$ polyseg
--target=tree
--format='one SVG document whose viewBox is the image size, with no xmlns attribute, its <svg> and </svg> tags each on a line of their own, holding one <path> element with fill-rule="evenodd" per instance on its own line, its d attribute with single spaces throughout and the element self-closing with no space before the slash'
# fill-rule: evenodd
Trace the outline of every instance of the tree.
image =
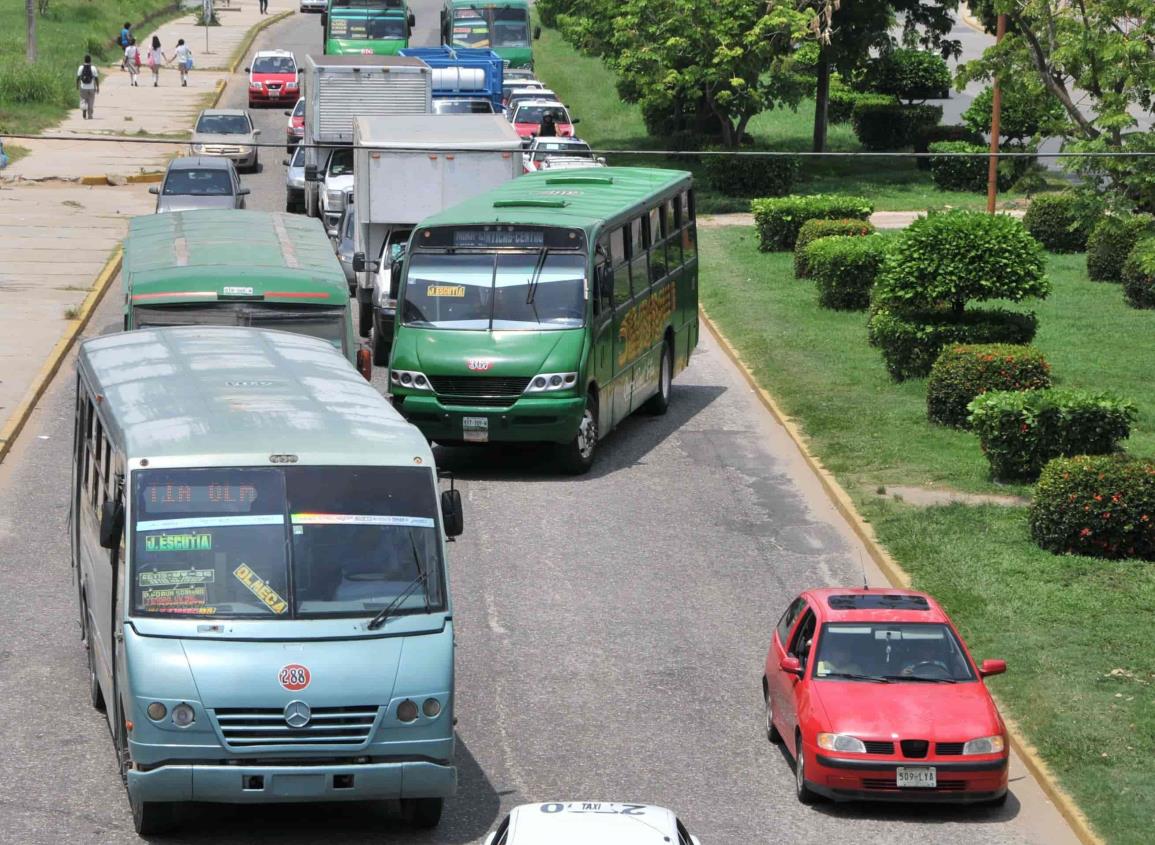
<svg viewBox="0 0 1155 845">
<path fill-rule="evenodd" d="M 36 14 L 36 0 L 26 0 L 26 58 L 29 63 L 35 63 L 37 59 Z"/>
<path fill-rule="evenodd" d="M 1066 138 L 1065 150 L 1085 153 L 1143 151 L 1155 148 L 1155 133 L 1139 130 L 1135 112 L 1151 110 L 1155 96 L 1155 19 L 1148 0 L 977 0 L 978 12 L 987 23 L 998 13 L 1008 14 L 1008 30 L 1002 44 L 988 49 L 982 58 L 961 68 L 959 84 L 976 79 L 1034 77 L 1061 105 L 1066 119 L 1059 132 Z M 1106 182 L 1144 207 L 1155 207 L 1155 162 L 1145 158 L 1086 158 L 1067 159 L 1064 164 L 1098 182 Z"/>
</svg>

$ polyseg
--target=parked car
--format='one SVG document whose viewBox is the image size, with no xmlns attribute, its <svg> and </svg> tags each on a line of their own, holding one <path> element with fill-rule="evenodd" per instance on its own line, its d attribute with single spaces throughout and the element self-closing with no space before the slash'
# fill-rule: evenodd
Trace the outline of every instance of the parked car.
<svg viewBox="0 0 1155 845">
<path fill-rule="evenodd" d="M 434 114 L 495 114 L 493 105 L 490 100 L 482 98 L 453 97 L 451 98 L 433 98 L 432 105 Z"/>
<path fill-rule="evenodd" d="M 304 176 L 305 158 L 305 150 L 299 146 L 292 150 L 290 157 L 285 159 L 282 163 L 287 167 L 286 184 L 286 212 L 294 213 L 305 213 L 305 180 Z"/>
<path fill-rule="evenodd" d="M 291 152 L 294 146 L 300 143 L 304 135 L 304 119 L 305 105 L 304 98 L 299 98 L 293 109 L 284 111 L 285 116 L 289 118 L 286 125 L 286 151 Z"/>
<path fill-rule="evenodd" d="M 251 190 L 241 186 L 235 167 L 229 159 L 208 157 L 182 157 L 173 160 L 168 166 L 164 179 L 160 184 L 150 186 L 149 191 L 158 197 L 155 209 L 156 213 L 212 208 L 245 209 L 245 198 Z"/>
<path fill-rule="evenodd" d="M 328 0 L 299 0 L 299 11 L 303 13 L 308 12 L 317 12 L 324 13 L 327 9 Z"/>
<path fill-rule="evenodd" d="M 544 115 L 548 113 L 553 116 L 557 137 L 573 136 L 576 119 L 572 119 L 565 106 L 555 101 L 546 101 L 528 100 L 520 103 L 513 115 L 511 121 L 519 136 L 526 140 L 532 139 L 538 135 Z"/>
<path fill-rule="evenodd" d="M 256 52 L 251 66 L 245 69 L 249 76 L 248 99 L 249 107 L 254 108 L 260 104 L 273 105 L 281 103 L 295 103 L 300 97 L 299 70 L 292 52 L 284 50 L 264 50 Z"/>
<path fill-rule="evenodd" d="M 201 112 L 196 123 L 190 144 L 191 154 L 198 156 L 218 156 L 230 159 L 238 168 L 255 172 L 259 167 L 259 151 L 255 145 L 261 131 L 255 128 L 247 112 L 240 109 L 208 109 Z"/>
<path fill-rule="evenodd" d="M 790 604 L 776 626 L 765 662 L 763 685 L 768 739 L 782 742 L 795 759 L 795 791 L 800 802 L 811 803 L 822 797 L 838 800 L 880 800 L 1002 804 L 1007 798 L 1009 750 L 1006 727 L 983 679 L 1006 671 L 1004 660 L 986 660 L 976 665 L 948 614 L 928 595 L 908 590 L 827 588 L 805 591 Z"/>
<path fill-rule="evenodd" d="M 353 256 L 355 249 L 356 214 L 351 191 L 345 198 L 345 207 L 333 237 L 335 252 L 343 270 L 350 289 L 350 293 L 355 295 L 357 282 L 353 267 Z"/>
<path fill-rule="evenodd" d="M 605 166 L 606 162 L 603 157 L 596 157 L 587 143 L 575 137 L 541 137 L 533 139 L 523 155 L 523 165 L 525 173 L 542 170 L 566 169 Z"/>
<path fill-rule="evenodd" d="M 599 843 L 603 845 L 701 845 L 671 810 L 653 805 L 599 802 L 548 802 L 539 804 L 526 804 L 514 808 L 485 839 L 485 845 L 540 845 L 545 842 L 566 845 L 573 843 Z"/>
</svg>

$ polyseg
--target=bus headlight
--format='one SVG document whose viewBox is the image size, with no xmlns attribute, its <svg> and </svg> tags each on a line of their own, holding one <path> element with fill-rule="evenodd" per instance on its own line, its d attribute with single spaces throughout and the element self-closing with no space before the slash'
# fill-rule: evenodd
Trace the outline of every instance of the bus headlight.
<svg viewBox="0 0 1155 845">
<path fill-rule="evenodd" d="M 171 717 L 174 725 L 178 727 L 185 728 L 193 724 L 195 720 L 195 712 L 191 706 L 185 703 L 182 703 L 175 706 L 172 710 Z"/>
<path fill-rule="evenodd" d="M 1000 753 L 1004 750 L 1005 744 L 1002 736 L 996 735 L 987 737 L 973 739 L 965 743 L 963 749 L 963 755 L 969 755 L 992 754 Z"/>
<path fill-rule="evenodd" d="M 162 702 L 151 702 L 146 709 L 147 714 L 150 719 L 154 721 L 161 721 L 167 714 L 167 708 Z"/>
<path fill-rule="evenodd" d="M 417 703 L 407 698 L 398 705 L 396 713 L 398 719 L 403 722 L 408 723 L 415 721 L 418 716 L 418 712 Z"/>
<path fill-rule="evenodd" d="M 399 370 L 391 370 L 390 375 L 390 383 L 407 388 L 418 390 L 431 391 L 432 387 L 428 379 L 423 373 L 415 371 Z"/>
<path fill-rule="evenodd" d="M 540 374 L 534 377 L 525 389 L 525 393 L 536 393 L 549 392 L 573 388 L 576 384 L 578 375 L 575 371 L 568 373 L 552 373 Z"/>
<path fill-rule="evenodd" d="M 441 713 L 441 703 L 435 698 L 430 697 L 423 702 L 422 711 L 427 718 L 435 718 Z"/>
</svg>

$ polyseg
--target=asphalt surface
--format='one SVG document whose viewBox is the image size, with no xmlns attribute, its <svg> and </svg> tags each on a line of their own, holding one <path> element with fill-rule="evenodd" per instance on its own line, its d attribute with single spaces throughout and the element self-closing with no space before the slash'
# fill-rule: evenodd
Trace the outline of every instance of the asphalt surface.
<svg viewBox="0 0 1155 845">
<path fill-rule="evenodd" d="M 798 804 L 789 759 L 765 740 L 759 677 L 772 626 L 797 591 L 815 584 L 881 582 L 791 444 L 706 333 L 691 366 L 676 382 L 667 416 L 631 418 L 605 441 L 595 470 L 580 480 L 561 476 L 541 453 L 531 449 L 438 450 L 439 463 L 456 471 L 466 502 L 466 533 L 449 551 L 458 635 L 459 789 L 436 832 L 412 832 L 385 808 L 359 805 L 204 806 L 189 812 L 175 842 L 249 843 L 380 842 L 479 843 L 509 808 L 522 802 L 552 800 L 628 800 L 669 805 L 707 845 L 758 843 L 1070 843 L 1076 840 L 1019 765 L 1012 766 L 1012 797 L 1002 809 Z M 0 843 L 136 842 L 105 719 L 89 708 L 66 533 L 74 374 L 70 360 L 50 387 L 0 472 L 0 703 L 0 753 L 9 786 L 0 793 Z M 295 18 L 267 32 L 260 42 L 304 51 L 318 48 L 320 27 L 316 17 Z M 246 177 L 255 208 L 283 208 L 282 158 L 266 156 L 264 172 Z M 116 284 L 90 324 L 88 335 L 116 331 L 120 318 Z M 417 7 L 419 30 L 432 40 L 437 8 L 428 0 Z M 267 139 L 284 129 L 280 109 L 256 115 Z M 245 89 L 234 82 L 225 103 L 241 103 Z"/>
</svg>

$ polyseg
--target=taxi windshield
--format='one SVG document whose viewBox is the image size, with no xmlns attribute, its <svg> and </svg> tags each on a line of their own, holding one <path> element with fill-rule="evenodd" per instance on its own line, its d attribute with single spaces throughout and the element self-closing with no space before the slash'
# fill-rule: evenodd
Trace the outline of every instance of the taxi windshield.
<svg viewBox="0 0 1155 845">
<path fill-rule="evenodd" d="M 139 470 L 133 477 L 132 613 L 145 616 L 210 616 L 214 618 L 297 619 L 333 617 L 372 617 L 403 595 L 393 613 L 400 614 L 445 610 L 445 589 L 436 514 L 436 487 L 430 469 L 418 467 L 285 467 Z"/>
<path fill-rule="evenodd" d="M 958 640 L 949 626 L 939 623 L 829 623 L 824 625 L 819 642 L 814 675 L 815 679 L 844 680 L 878 680 L 914 682 L 924 681 L 953 682 L 974 680 L 974 674 Z"/>
</svg>

